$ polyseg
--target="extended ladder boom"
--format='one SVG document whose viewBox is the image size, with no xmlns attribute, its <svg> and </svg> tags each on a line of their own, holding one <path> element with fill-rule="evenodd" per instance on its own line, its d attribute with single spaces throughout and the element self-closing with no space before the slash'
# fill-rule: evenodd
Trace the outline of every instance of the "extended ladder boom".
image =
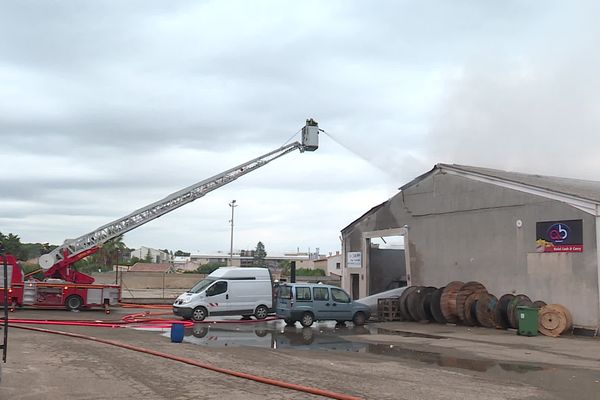
<svg viewBox="0 0 600 400">
<path fill-rule="evenodd" d="M 118 219 L 76 239 L 66 240 L 64 244 L 58 247 L 51 252 L 40 257 L 39 264 L 46 272 L 47 276 L 60 276 L 64 279 L 81 283 L 89 283 L 89 277 L 79 276 L 84 274 L 69 270 L 70 265 L 97 251 L 100 246 L 108 241 L 195 200 L 218 188 L 223 186 L 246 174 L 259 168 L 276 159 L 297 149 L 301 151 L 315 151 L 318 147 L 318 124 L 310 118 L 302 131 L 302 142 L 296 142 L 286 145 L 240 165 L 183 189 L 145 207 L 141 208 L 122 218 Z"/>
</svg>

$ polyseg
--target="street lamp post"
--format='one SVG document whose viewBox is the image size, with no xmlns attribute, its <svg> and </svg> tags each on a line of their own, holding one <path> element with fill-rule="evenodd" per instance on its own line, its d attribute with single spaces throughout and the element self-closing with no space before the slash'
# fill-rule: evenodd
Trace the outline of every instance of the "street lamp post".
<svg viewBox="0 0 600 400">
<path fill-rule="evenodd" d="M 237 200 L 233 200 L 228 204 L 231 208 L 231 218 L 230 223 L 231 223 L 230 244 L 230 266 L 233 266 L 233 241 L 234 221 L 234 209 L 237 205 L 235 204 Z"/>
</svg>

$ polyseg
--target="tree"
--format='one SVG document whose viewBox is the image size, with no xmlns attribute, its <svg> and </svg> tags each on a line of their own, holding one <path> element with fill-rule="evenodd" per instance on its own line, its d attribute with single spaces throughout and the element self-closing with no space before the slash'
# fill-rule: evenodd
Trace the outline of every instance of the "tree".
<svg viewBox="0 0 600 400">
<path fill-rule="evenodd" d="M 224 263 L 215 262 L 217 263 L 209 263 L 202 265 L 192 272 L 193 273 L 209 274 L 211 273 L 220 267 L 223 267 L 227 265 Z"/>
<path fill-rule="evenodd" d="M 3 244 L 7 253 L 13 255 L 20 260 L 26 259 L 27 257 L 26 253 L 23 250 L 21 241 L 19 236 L 11 233 L 7 235 L 0 233 L 0 240 Z"/>
<path fill-rule="evenodd" d="M 98 268 L 104 271 L 108 271 L 112 270 L 112 266 L 114 263 L 118 264 L 120 256 L 124 254 L 127 248 L 123 241 L 123 235 L 120 235 L 103 244 L 99 251 L 98 251 L 90 261 L 96 264 Z"/>
<path fill-rule="evenodd" d="M 153 259 L 150 253 L 150 249 L 148 249 L 144 258 L 144 262 L 147 263 L 153 263 Z"/>
<path fill-rule="evenodd" d="M 254 254 L 253 261 L 254 266 L 260 267 L 264 267 L 265 265 L 265 258 L 267 255 L 264 244 L 263 243 L 259 241 L 257 244 Z"/>
<path fill-rule="evenodd" d="M 281 274 L 284 276 L 289 276 L 291 271 L 291 261 L 287 260 L 282 260 L 278 262 L 279 267 L 281 270 Z"/>
</svg>

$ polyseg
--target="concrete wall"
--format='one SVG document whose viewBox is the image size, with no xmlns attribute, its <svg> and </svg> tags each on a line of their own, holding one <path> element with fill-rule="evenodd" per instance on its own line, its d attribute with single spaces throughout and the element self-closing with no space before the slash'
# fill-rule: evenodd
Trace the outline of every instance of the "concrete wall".
<svg viewBox="0 0 600 400">
<path fill-rule="evenodd" d="M 542 300 L 548 303 L 559 303 L 570 309 L 576 326 L 599 327 L 598 279 L 594 217 L 565 204 L 537 196 L 449 174 L 434 174 L 395 196 L 374 212 L 343 231 L 344 255 L 349 251 L 361 251 L 365 234 L 371 231 L 399 228 L 408 225 L 407 241 L 408 245 L 410 281 L 414 285 L 443 286 L 451 280 L 479 281 L 498 297 L 506 293 L 524 293 L 534 300 Z M 545 254 L 536 252 L 536 221 L 583 219 L 584 253 Z M 363 267 L 359 269 L 344 268 L 343 288 L 349 288 L 349 272 L 365 274 L 366 278 L 360 284 L 366 287 L 370 271 L 366 268 L 363 254 Z M 516 220 L 522 220 L 522 227 L 517 227 Z M 361 297 L 367 291 L 361 287 Z"/>
<path fill-rule="evenodd" d="M 175 289 L 188 289 L 207 275 L 202 274 L 174 274 L 172 273 L 166 274 L 154 272 L 123 272 L 122 275 L 123 288 L 136 289 L 156 289 L 160 288 Z M 111 273 L 98 273 L 93 275 L 97 283 L 102 284 L 115 284 L 115 272 Z M 121 277 L 121 273 L 119 273 L 119 281 Z"/>
<path fill-rule="evenodd" d="M 130 289 L 183 289 L 183 290 L 191 288 L 199 281 L 207 276 L 203 274 L 175 274 L 171 273 L 167 274 L 152 272 L 123 272 L 122 276 L 123 290 Z M 302 282 L 321 282 L 336 285 L 340 285 L 340 281 L 339 277 L 333 276 L 297 276 L 297 281 Z M 115 284 L 115 272 L 110 273 L 95 273 L 93 275 L 96 284 Z M 279 279 L 279 276 L 273 275 L 273 279 Z M 119 280 L 122 274 L 119 273 Z"/>
</svg>

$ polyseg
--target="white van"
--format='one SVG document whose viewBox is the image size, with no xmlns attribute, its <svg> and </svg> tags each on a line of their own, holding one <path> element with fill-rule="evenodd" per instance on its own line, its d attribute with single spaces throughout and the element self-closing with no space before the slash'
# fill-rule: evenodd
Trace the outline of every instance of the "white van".
<svg viewBox="0 0 600 400">
<path fill-rule="evenodd" d="M 207 316 L 240 315 L 248 317 L 253 315 L 258 319 L 265 319 L 272 308 L 273 300 L 273 286 L 270 271 L 266 268 L 226 267 L 220 267 L 188 291 L 180 295 L 173 304 L 173 313 L 188 320 L 203 321 Z"/>
</svg>

